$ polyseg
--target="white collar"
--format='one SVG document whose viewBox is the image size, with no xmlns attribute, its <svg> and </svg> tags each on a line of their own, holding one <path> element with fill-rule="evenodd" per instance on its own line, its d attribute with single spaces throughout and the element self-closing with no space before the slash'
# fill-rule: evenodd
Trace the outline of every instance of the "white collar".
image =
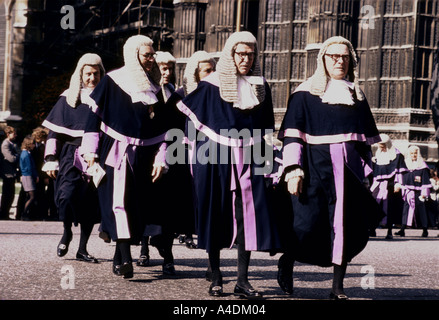
<svg viewBox="0 0 439 320">
<path fill-rule="evenodd" d="M 263 78 L 256 76 L 238 76 L 238 101 L 233 104 L 233 107 L 243 110 L 251 109 L 260 103 L 253 89 L 252 85 L 263 85 Z"/>
<path fill-rule="evenodd" d="M 325 92 L 322 97 L 322 103 L 333 104 L 354 105 L 355 103 L 353 99 L 353 92 L 355 88 L 354 84 L 346 80 L 340 80 L 330 79 L 327 84 Z"/>
<path fill-rule="evenodd" d="M 139 90 L 138 86 L 134 81 L 131 74 L 130 74 L 125 66 L 121 68 L 113 71 L 108 74 L 119 87 L 125 92 L 130 95 L 133 103 L 141 102 L 145 105 L 151 105 L 159 102 L 156 95 L 161 87 L 156 85 L 151 82 L 151 86 L 147 90 L 141 91 Z"/>
</svg>

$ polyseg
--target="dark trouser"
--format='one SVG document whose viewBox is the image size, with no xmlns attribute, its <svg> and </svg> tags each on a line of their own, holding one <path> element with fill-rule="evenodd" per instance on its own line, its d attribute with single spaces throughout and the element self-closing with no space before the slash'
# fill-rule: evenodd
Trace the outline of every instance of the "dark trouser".
<svg viewBox="0 0 439 320">
<path fill-rule="evenodd" d="M 15 191 L 15 184 L 16 178 L 3 178 L 3 184 L 1 201 L 0 208 L 0 219 L 8 219 L 9 217 L 10 209 L 12 205 L 14 199 Z"/>
</svg>

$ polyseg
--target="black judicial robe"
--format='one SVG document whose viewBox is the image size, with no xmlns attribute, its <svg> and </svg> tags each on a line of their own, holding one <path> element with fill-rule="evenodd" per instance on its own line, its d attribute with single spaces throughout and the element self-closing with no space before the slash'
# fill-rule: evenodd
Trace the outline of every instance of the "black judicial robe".
<svg viewBox="0 0 439 320">
<path fill-rule="evenodd" d="M 412 227 L 422 228 L 426 228 L 435 226 L 435 211 L 429 209 L 427 202 L 430 195 L 430 190 L 432 186 L 430 179 L 430 172 L 426 162 L 423 165 L 415 169 L 411 169 L 403 175 L 403 192 L 404 206 L 402 216 L 402 224 Z M 426 198 L 422 201 L 420 198 L 421 195 Z"/>
<path fill-rule="evenodd" d="M 282 157 L 284 169 L 300 166 L 304 171 L 303 191 L 298 197 L 291 195 L 293 220 L 291 228 L 290 244 L 294 249 L 296 261 L 322 266 L 339 265 L 350 260 L 363 250 L 368 241 L 369 234 L 368 230 L 372 220 L 377 221 L 382 219 L 383 213 L 370 193 L 363 184 L 364 178 L 371 173 L 371 150 L 370 145 L 381 140 L 372 115 L 366 100 L 360 101 L 355 98 L 355 106 L 323 104 L 320 97 L 313 95 L 308 91 L 298 90 L 290 96 L 287 110 L 280 129 L 279 138 L 283 143 L 283 153 Z M 283 177 L 280 182 L 285 183 Z"/>
<path fill-rule="evenodd" d="M 198 246 L 208 251 L 231 247 L 237 238 L 241 243 L 245 243 L 246 250 L 271 250 L 280 246 L 279 236 L 272 213 L 273 204 L 266 186 L 262 168 L 265 164 L 255 160 L 258 153 L 257 148 L 263 144 L 263 134 L 274 131 L 274 117 L 270 89 L 265 82 L 266 96 L 264 101 L 250 110 L 240 110 L 220 97 L 218 73 L 213 73 L 201 81 L 196 90 L 186 96 L 177 106 L 188 118 L 186 134 L 189 143 L 191 171 L 193 175 Z M 232 131 L 243 133 L 242 138 Z M 243 159 L 245 153 L 248 157 Z"/>
<path fill-rule="evenodd" d="M 153 86 L 153 92 L 137 92 L 130 74 L 124 67 L 109 73 L 103 78 L 90 96 L 93 101 L 92 108 L 98 118 L 88 123 L 83 145 L 84 153 L 97 152 L 100 164 L 106 173 L 98 187 L 99 198 L 102 214 L 102 230 L 108 233 L 113 240 L 124 239 L 130 239 L 133 244 L 138 244 L 144 232 L 146 225 L 162 225 L 167 218 L 163 210 L 165 199 L 163 188 L 159 181 L 153 184 L 151 175 L 154 163 L 164 164 L 166 148 L 165 137 L 169 126 L 167 122 L 165 106 L 159 86 Z"/>
<path fill-rule="evenodd" d="M 59 219 L 63 221 L 72 222 L 76 225 L 79 223 L 100 223 L 100 213 L 96 189 L 85 173 L 86 168 L 85 163 L 79 155 L 79 150 L 86 125 L 89 119 L 95 117 L 88 104 L 80 103 L 76 108 L 72 108 L 66 101 L 66 92 L 59 99 L 46 118 L 42 125 L 49 129 L 49 133 L 46 145 L 45 155 L 54 155 L 59 161 L 59 170 L 54 181 L 54 189 L 55 203 L 58 209 Z"/>
<path fill-rule="evenodd" d="M 404 157 L 401 153 L 397 152 L 395 158 L 387 164 L 378 164 L 373 161 L 373 180 L 371 188 L 371 191 L 374 197 L 380 205 L 386 215 L 384 219 L 379 223 L 386 225 L 401 224 L 403 205 L 402 193 L 400 192 L 395 193 L 394 188 L 396 183 L 403 184 L 402 177 L 408 170 L 405 164 Z"/>
</svg>

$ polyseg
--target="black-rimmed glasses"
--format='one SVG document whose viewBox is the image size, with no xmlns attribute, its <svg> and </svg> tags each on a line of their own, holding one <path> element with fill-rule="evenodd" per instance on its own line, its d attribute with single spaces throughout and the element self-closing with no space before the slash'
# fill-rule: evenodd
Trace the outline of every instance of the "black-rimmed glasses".
<svg viewBox="0 0 439 320">
<path fill-rule="evenodd" d="M 345 62 L 349 61 L 350 57 L 350 55 L 333 54 L 325 54 L 325 56 L 327 56 L 331 58 L 334 62 L 338 62 L 340 59 L 341 58 L 343 62 Z"/>
<path fill-rule="evenodd" d="M 235 52 L 236 56 L 237 54 L 241 60 L 244 60 L 246 57 L 250 60 L 254 59 L 255 55 L 255 53 L 253 52 Z"/>
</svg>

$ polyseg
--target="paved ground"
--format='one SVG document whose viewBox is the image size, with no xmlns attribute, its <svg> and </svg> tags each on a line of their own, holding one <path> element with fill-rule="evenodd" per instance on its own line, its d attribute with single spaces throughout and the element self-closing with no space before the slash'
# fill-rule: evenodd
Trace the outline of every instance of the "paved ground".
<svg viewBox="0 0 439 320">
<path fill-rule="evenodd" d="M 174 310 L 175 306 L 193 305 L 194 301 L 215 301 L 215 303 L 240 303 L 232 294 L 236 279 L 236 249 L 221 251 L 225 297 L 213 298 L 207 294 L 209 284 L 204 278 L 207 263 L 205 251 L 200 249 L 189 249 L 175 241 L 174 252 L 177 274 L 174 278 L 166 278 L 162 276 L 161 267 L 162 260 L 155 249 L 151 247 L 151 266 L 142 268 L 135 266 L 134 277 L 129 280 L 113 275 L 111 269 L 114 244 L 105 243 L 99 238 L 96 226 L 89 242 L 89 252 L 99 258 L 100 264 L 91 264 L 74 260 L 79 238 L 79 228 L 74 228 L 74 237 L 67 255 L 62 258 L 57 257 L 56 248 L 62 233 L 62 224 L 58 222 L 46 222 L 0 221 L 0 300 L 51 300 L 152 300 L 161 308 L 169 308 L 168 312 L 184 312 L 184 309 Z M 364 251 L 355 258 L 349 266 L 345 282 L 346 293 L 350 296 L 351 301 L 370 300 L 380 301 L 401 300 L 439 300 L 439 243 L 438 230 L 430 230 L 429 238 L 420 238 L 421 230 L 408 230 L 404 238 L 397 237 L 393 240 L 384 240 L 385 230 L 379 230 L 377 237 L 371 239 Z M 327 300 L 330 291 L 332 275 L 332 268 L 323 268 L 300 264 L 296 266 L 294 276 L 295 291 L 293 296 L 284 296 L 276 281 L 278 255 L 274 256 L 257 252 L 252 254 L 250 270 L 250 282 L 264 294 L 264 304 L 273 301 L 281 301 L 282 305 L 302 301 Z M 132 247 L 133 258 L 137 258 L 141 247 Z"/>
</svg>

